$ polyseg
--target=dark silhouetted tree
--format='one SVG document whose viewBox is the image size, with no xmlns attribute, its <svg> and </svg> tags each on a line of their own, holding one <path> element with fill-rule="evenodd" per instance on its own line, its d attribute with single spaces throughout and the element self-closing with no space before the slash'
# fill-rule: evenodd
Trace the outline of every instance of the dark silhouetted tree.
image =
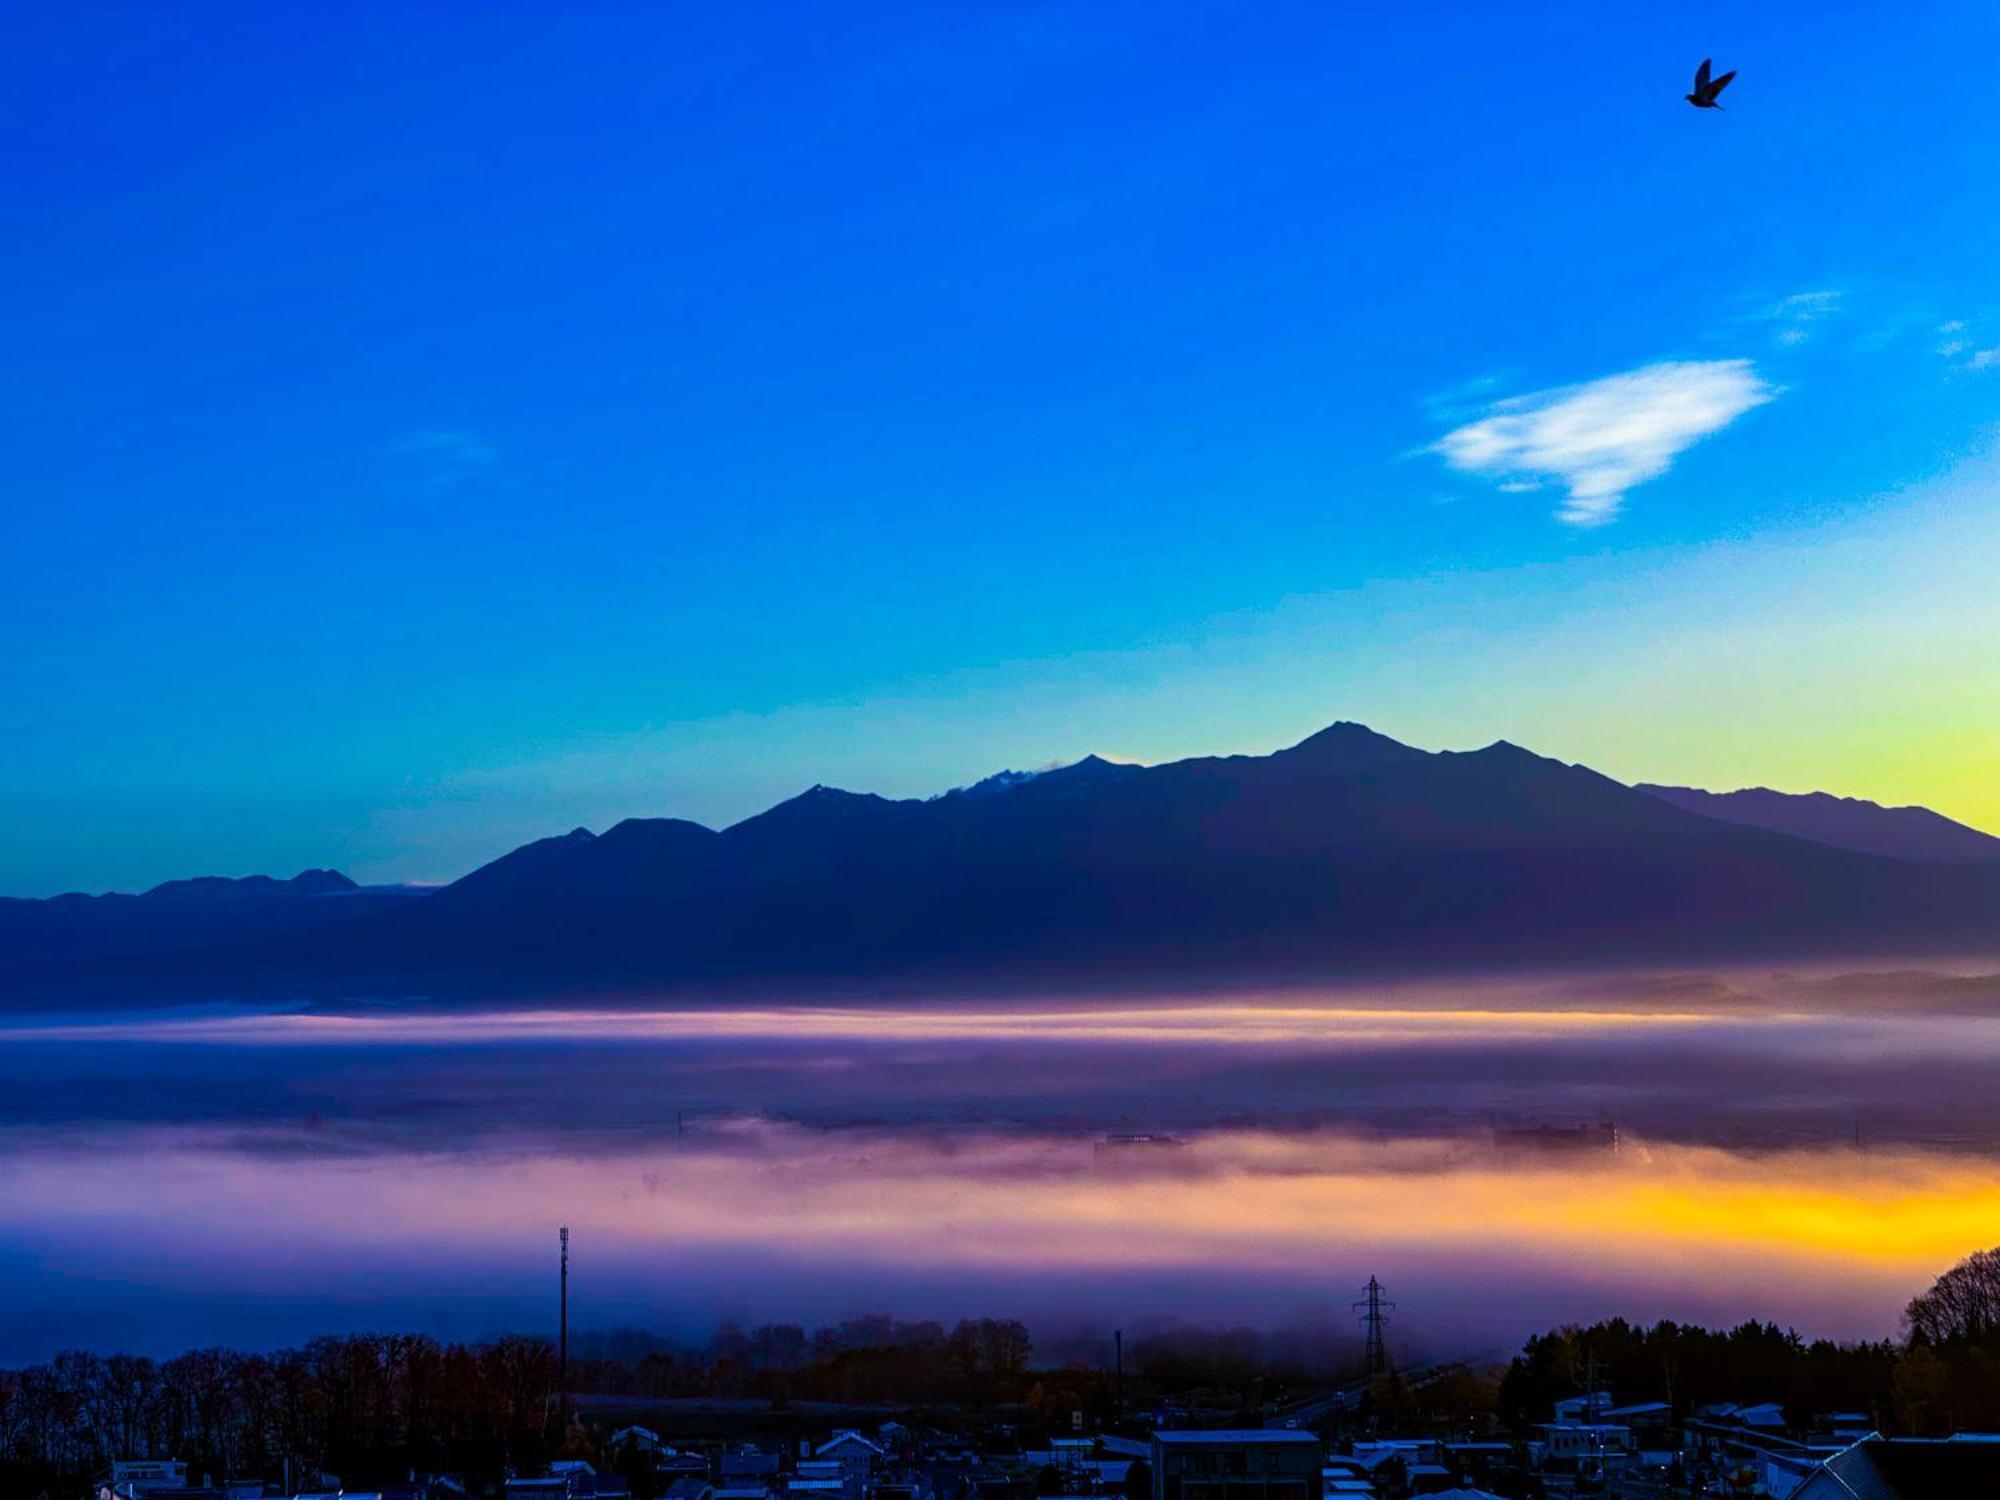
<svg viewBox="0 0 2000 1500">
<path fill-rule="evenodd" d="M 1975 1252 L 1939 1277 L 1930 1289 L 1910 1301 L 1905 1312 L 1905 1322 L 1911 1341 L 1936 1347 L 1987 1343 L 2000 1337 L 2000 1248 Z"/>
</svg>

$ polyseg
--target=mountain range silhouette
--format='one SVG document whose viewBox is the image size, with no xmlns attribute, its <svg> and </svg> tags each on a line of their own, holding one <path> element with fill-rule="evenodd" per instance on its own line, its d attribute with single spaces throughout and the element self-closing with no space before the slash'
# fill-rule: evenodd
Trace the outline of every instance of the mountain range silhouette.
<svg viewBox="0 0 2000 1500">
<path fill-rule="evenodd" d="M 1827 798 L 1630 786 L 1502 741 L 1471 752 L 1424 752 L 1352 723 L 1337 723 L 1284 751 L 1135 766 L 1093 758 L 1041 773 L 1008 772 L 927 800 L 895 800 L 819 786 L 721 831 L 673 818 L 639 818 L 529 843 L 436 890 L 362 888 L 331 872 L 309 871 L 291 881 L 177 882 L 140 895 L 0 902 L 0 1005 L 18 1009 L 179 999 L 460 999 L 691 992 L 728 996 L 826 987 L 859 994 L 944 987 L 984 990 L 1314 982 L 1362 973 L 1447 971 L 1496 966 L 1991 954 L 2000 944 L 2000 841 L 1928 812 Z"/>
</svg>

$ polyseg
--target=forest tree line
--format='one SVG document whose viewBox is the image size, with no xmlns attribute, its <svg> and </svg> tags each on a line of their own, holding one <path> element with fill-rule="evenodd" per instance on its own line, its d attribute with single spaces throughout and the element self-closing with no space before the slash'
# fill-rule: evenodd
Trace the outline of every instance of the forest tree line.
<svg viewBox="0 0 2000 1500">
<path fill-rule="evenodd" d="M 1909 1303 L 1903 1316 L 1903 1339 L 1844 1343 L 1803 1339 L 1794 1331 L 1754 1320 L 1724 1332 L 1665 1321 L 1644 1328 L 1621 1319 L 1560 1329 L 1530 1339 L 1500 1383 L 1500 1416 L 1513 1427 L 1547 1419 L 1555 1400 L 1593 1390 L 1608 1390 L 1619 1405 L 1666 1400 L 1681 1417 L 1712 1404 L 1777 1402 L 1792 1425 L 1803 1428 L 1815 1417 L 1843 1411 L 1862 1414 L 1887 1435 L 1942 1436 L 1957 1432 L 2000 1432 L 2000 1249 L 1970 1255 Z"/>
<path fill-rule="evenodd" d="M 458 1473 L 479 1486 L 576 1451 L 595 1457 L 596 1435 L 558 1419 L 566 1390 L 647 1400 L 713 1397 L 963 1409 L 1059 1424 L 1081 1410 L 1095 1427 L 1165 1397 L 1199 1396 L 1249 1422 L 1266 1406 L 1344 1377 L 1345 1353 L 1324 1347 L 1312 1358 L 1298 1332 L 1172 1327 L 1130 1341 L 1122 1390 L 1112 1380 L 1109 1356 L 1038 1359 L 1025 1325 L 989 1317 L 945 1324 L 870 1316 L 822 1326 L 725 1324 L 700 1346 L 633 1331 L 579 1337 L 564 1380 L 556 1347 L 546 1338 L 511 1336 L 471 1345 L 411 1334 L 333 1336 L 269 1354 L 204 1348 L 167 1359 L 73 1351 L 29 1367 L 0 1371 L 0 1494 L 71 1496 L 117 1457 L 178 1457 L 196 1477 L 290 1479 L 297 1487 L 336 1477 L 351 1487 L 395 1481 L 411 1473 Z M 1494 1417 L 1515 1432 L 1547 1418 L 1556 1399 L 1606 1389 L 1619 1404 L 1663 1399 L 1684 1417 L 1713 1402 L 1779 1402 L 1797 1425 L 1832 1411 L 1864 1412 L 1884 1432 L 2000 1431 L 2000 1250 L 1971 1256 L 1908 1305 L 1902 1340 L 1834 1344 L 1754 1320 L 1725 1331 L 1661 1321 L 1647 1328 L 1617 1319 L 1531 1337 L 1497 1383 L 1473 1373 L 1407 1390 L 1391 1375 L 1371 1396 L 1368 1413 L 1387 1430 L 1456 1432 Z"/>
<path fill-rule="evenodd" d="M 298 1486 L 336 1477 L 351 1487 L 399 1480 L 411 1474 L 457 1473 L 481 1483 L 536 1469 L 590 1438 L 560 1423 L 564 1382 L 556 1346 L 545 1338 L 509 1336 L 478 1344 L 448 1343 L 415 1334 L 331 1336 L 269 1354 L 205 1348 L 162 1361 L 139 1355 L 65 1351 L 45 1364 L 0 1371 L 0 1495 L 72 1494 L 117 1457 L 173 1457 L 186 1461 L 193 1476 L 289 1479 Z M 1026 1327 L 1012 1320 L 970 1319 L 953 1326 L 866 1318 L 807 1333 L 796 1325 L 724 1326 L 705 1347 L 689 1348 L 631 1335 L 645 1347 L 618 1353 L 619 1338 L 582 1340 L 568 1367 L 567 1390 L 648 1398 L 702 1396 L 869 1402 L 1015 1403 L 1033 1392 Z"/>
</svg>

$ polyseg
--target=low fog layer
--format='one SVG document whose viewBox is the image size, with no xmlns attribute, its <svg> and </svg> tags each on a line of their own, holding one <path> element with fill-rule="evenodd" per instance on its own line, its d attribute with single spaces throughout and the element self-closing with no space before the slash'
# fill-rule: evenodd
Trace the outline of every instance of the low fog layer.
<svg viewBox="0 0 2000 1500">
<path fill-rule="evenodd" d="M 1943 975 L 1658 978 L 1141 1004 L 547 1014 L 191 1016 L 18 1027 L 0 1036 L 0 1259 L 10 1273 L 0 1361 L 39 1357 L 66 1343 L 168 1350 L 204 1342 L 274 1343 L 347 1328 L 411 1327 L 458 1338 L 549 1327 L 552 1231 L 566 1222 L 576 1234 L 578 1326 L 642 1325 L 699 1337 L 723 1319 L 818 1322 L 873 1309 L 904 1317 L 1017 1316 L 1049 1338 L 1108 1322 L 1335 1323 L 1369 1274 L 1391 1284 L 1408 1348 L 1455 1353 L 1504 1348 L 1546 1323 L 1605 1315 L 1786 1319 L 1815 1334 L 1886 1336 L 1903 1302 L 1947 1264 L 2000 1236 L 2000 1116 L 1990 1091 L 2000 1032 L 1971 1002 L 1991 981 Z M 1509 1130 L 1615 1123 L 1619 1146 L 1524 1147 Z M 1173 1138 L 1150 1146 L 1105 1141 L 1138 1131 Z"/>
<path fill-rule="evenodd" d="M 1015 1126 L 1093 1132 L 1258 1126 L 1447 1135 L 1502 1126 L 1610 1121 L 1652 1139 L 1762 1147 L 1853 1140 L 2000 1149 L 2000 1103 L 1991 1086 L 2000 1046 L 2000 978 L 1987 974 L 1649 975 L 1108 1003 L 1057 999 L 1007 1005 L 855 1006 L 579 1011 L 232 1013 L 17 1024 L 0 1029 L 0 1128 L 95 1124 L 325 1123 L 399 1149 L 448 1149 L 495 1136 L 658 1140 L 689 1120 L 762 1114 L 830 1127 L 882 1124 Z"/>
<path fill-rule="evenodd" d="M 569 1223 L 576 1243 L 575 1315 L 585 1324 L 639 1324 L 697 1334 L 724 1317 L 816 1321 L 878 1307 L 906 1316 L 1008 1315 L 1050 1331 L 1083 1317 L 1265 1323 L 1325 1315 L 1371 1273 L 1392 1284 L 1411 1347 L 1448 1353 L 1507 1346 L 1541 1323 L 1608 1314 L 1730 1320 L 1755 1314 L 1838 1335 L 1889 1334 L 1904 1300 L 2000 1223 L 2000 1167 L 1984 1158 L 1900 1148 L 1760 1152 L 1628 1141 L 1615 1153 L 1512 1153 L 1464 1141 L 1241 1129 L 1107 1154 L 1086 1139 L 1013 1130 L 817 1129 L 762 1120 L 713 1120 L 677 1140 L 573 1149 L 548 1140 L 413 1152 L 359 1143 L 335 1127 L 269 1127 L 245 1131 L 133 1126 L 15 1145 L 0 1172 L 0 1233 L 15 1264 L 2 1358 L 20 1359 L 72 1341 L 167 1349 L 215 1338 L 254 1342 L 341 1328 L 413 1327 L 460 1336 L 550 1326 L 553 1226 Z"/>
</svg>

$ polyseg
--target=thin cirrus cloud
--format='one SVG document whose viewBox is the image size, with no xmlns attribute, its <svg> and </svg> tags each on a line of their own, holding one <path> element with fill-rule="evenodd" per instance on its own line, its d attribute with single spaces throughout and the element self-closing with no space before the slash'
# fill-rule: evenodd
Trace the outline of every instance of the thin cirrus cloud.
<svg viewBox="0 0 2000 1500">
<path fill-rule="evenodd" d="M 1935 348 L 1938 355 L 1966 370 L 1981 371 L 2000 367 L 2000 347 L 1980 349 L 1975 347 L 1967 325 L 1963 320 L 1954 319 L 1940 325 L 1937 331 L 1941 341 Z"/>
<path fill-rule="evenodd" d="M 1539 391 L 1497 402 L 1476 419 L 1446 433 L 1431 449 L 1459 472 L 1492 479 L 1507 493 L 1529 492 L 1547 484 L 1562 487 L 1567 493 L 1556 518 L 1575 526 L 1599 526 L 1615 519 L 1629 490 L 1664 473 L 1682 452 L 1777 394 L 1747 359 L 1662 362 L 1584 383 Z"/>
<path fill-rule="evenodd" d="M 445 492 L 493 472 L 501 457 L 496 447 L 481 435 L 472 431 L 435 429 L 408 433 L 386 446 L 407 479 L 422 488 Z"/>
<path fill-rule="evenodd" d="M 1790 295 L 1767 308 L 1761 315 L 1762 319 L 1777 324 L 1777 339 L 1780 344 L 1789 347 L 1804 343 L 1811 337 L 1814 325 L 1832 316 L 1840 310 L 1843 294 L 1834 290 L 1813 290 Z"/>
</svg>

